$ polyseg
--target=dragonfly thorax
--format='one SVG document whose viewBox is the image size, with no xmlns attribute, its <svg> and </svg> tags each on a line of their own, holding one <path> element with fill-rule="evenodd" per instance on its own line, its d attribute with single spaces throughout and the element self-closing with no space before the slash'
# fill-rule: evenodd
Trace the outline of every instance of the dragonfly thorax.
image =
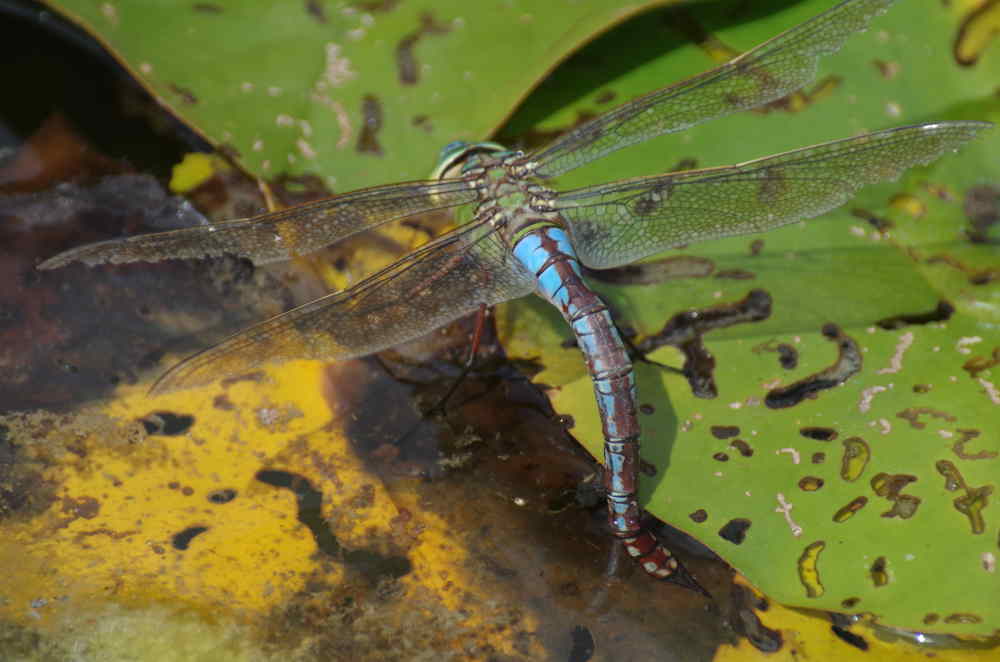
<svg viewBox="0 0 1000 662">
<path fill-rule="evenodd" d="M 477 219 L 486 219 L 500 230 L 511 246 L 526 230 L 542 225 L 562 225 L 557 215 L 551 211 L 548 202 L 553 192 L 525 175 L 522 167 L 523 153 L 509 150 L 501 145 L 492 142 L 470 143 L 456 141 L 446 146 L 442 151 L 434 175 L 438 178 L 463 178 L 476 190 L 480 201 L 475 213 Z"/>
</svg>

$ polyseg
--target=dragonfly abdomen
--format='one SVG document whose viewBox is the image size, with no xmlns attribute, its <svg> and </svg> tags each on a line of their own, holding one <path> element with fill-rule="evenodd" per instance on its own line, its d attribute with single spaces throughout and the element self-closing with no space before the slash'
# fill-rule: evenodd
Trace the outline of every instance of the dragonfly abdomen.
<svg viewBox="0 0 1000 662">
<path fill-rule="evenodd" d="M 593 381 L 606 439 L 615 441 L 638 437 L 639 429 L 635 404 L 635 381 L 631 362 L 605 303 L 585 283 L 573 248 L 564 230 L 554 225 L 542 225 L 523 236 L 514 246 L 513 253 L 536 278 L 539 294 L 558 308 L 573 330 Z"/>
<path fill-rule="evenodd" d="M 541 221 L 535 229 L 528 230 L 514 246 L 513 254 L 536 277 L 539 294 L 555 305 L 571 325 L 593 381 L 604 434 L 604 485 L 606 492 L 608 521 L 613 534 L 621 538 L 629 555 L 638 560 L 645 571 L 657 578 L 674 577 L 680 570 L 678 563 L 650 532 L 642 530 L 641 511 L 637 498 L 640 457 L 640 428 L 637 413 L 637 389 L 631 361 L 605 304 L 584 282 L 576 254 L 563 228 Z"/>
<path fill-rule="evenodd" d="M 608 490 L 611 526 L 618 536 L 633 536 L 639 529 L 639 509 L 635 501 L 636 481 L 640 429 L 637 415 L 635 378 L 630 360 L 605 303 L 583 281 L 575 253 L 564 230 L 557 226 L 543 225 L 525 234 L 514 246 L 513 254 L 536 276 L 539 294 L 556 306 L 571 325 L 593 381 L 605 439 L 605 485 Z"/>
</svg>

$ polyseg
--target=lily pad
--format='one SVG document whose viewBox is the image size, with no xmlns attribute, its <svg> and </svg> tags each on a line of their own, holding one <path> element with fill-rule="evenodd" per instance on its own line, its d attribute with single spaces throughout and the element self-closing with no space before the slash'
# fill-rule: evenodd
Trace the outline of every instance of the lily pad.
<svg viewBox="0 0 1000 662">
<path fill-rule="evenodd" d="M 127 0 L 106 4 L 75 0 L 52 0 L 46 3 L 96 36 L 159 101 L 251 173 L 267 178 L 283 173 L 321 175 L 330 190 L 340 192 L 381 183 L 425 177 L 442 145 L 457 139 L 480 140 L 495 129 L 544 74 L 591 35 L 660 2 L 595 0 L 549 2 L 471 3 L 460 0 L 437 0 L 433 3 L 378 1 L 286 3 L 269 0 L 234 3 Z"/>
<path fill-rule="evenodd" d="M 713 332 L 704 340 L 715 357 L 716 400 L 695 399 L 686 380 L 654 366 L 638 369 L 646 435 L 645 458 L 656 472 L 642 484 L 648 510 L 708 543 L 768 594 L 787 604 L 873 615 L 880 622 L 909 628 L 986 635 L 997 628 L 997 524 L 990 516 L 998 443 L 988 424 L 997 412 L 996 372 L 988 333 L 997 316 L 995 229 L 977 244 L 967 240 L 973 223 L 962 210 L 973 192 L 997 186 L 997 136 L 897 182 L 869 188 L 843 212 L 767 235 L 762 246 L 742 237 L 675 254 L 710 261 L 709 277 L 636 286 L 598 285 L 622 323 L 651 336 L 677 311 L 739 300 L 752 288 L 764 289 L 774 302 L 769 320 Z M 500 122 L 521 95 L 583 38 L 651 3 L 534 3 L 529 11 L 441 2 L 429 16 L 405 3 L 359 3 L 328 13 L 273 2 L 267 15 L 206 4 L 62 3 L 58 6 L 100 36 L 162 100 L 256 174 L 321 172 L 335 191 L 425 175 L 425 162 L 449 139 L 482 137 Z M 563 179 L 563 187 L 669 170 L 690 158 L 703 166 L 732 162 L 886 126 L 936 119 L 998 119 L 995 64 L 969 55 L 986 46 L 969 38 L 972 16 L 959 6 L 932 8 L 902 2 L 868 32 L 853 38 L 841 54 L 827 59 L 817 84 L 787 104 L 693 129 L 672 143 L 662 140 L 621 152 Z M 759 4 L 743 15 L 724 3 L 694 14 L 658 14 L 600 39 L 601 67 L 582 54 L 548 80 L 506 133 L 554 133 L 633 96 L 697 72 L 830 6 L 817 2 Z M 554 386 L 553 403 L 575 420 L 574 432 L 593 453 L 600 453 L 600 434 L 589 381 L 577 351 L 560 345 L 570 335 L 561 319 L 540 301 L 525 300 L 499 311 L 510 354 L 545 362 L 538 381 Z M 839 325 L 838 343 L 853 342 L 864 360 L 842 385 L 780 408 L 767 407 L 767 394 L 837 364 L 838 346 L 822 333 L 827 321 Z M 593 70 L 624 72 L 589 92 L 570 79 L 592 81 Z M 639 43 L 667 53 L 632 69 Z M 954 309 L 946 319 L 919 324 L 943 299 Z M 798 360 L 792 369 L 779 363 L 781 345 L 792 348 Z M 680 354 L 667 347 L 650 358 L 679 365 Z"/>
<path fill-rule="evenodd" d="M 970 147 L 893 182 L 868 188 L 845 208 L 812 221 L 760 236 L 738 237 L 674 252 L 649 264 L 592 279 L 623 327 L 649 339 L 677 312 L 734 304 L 756 289 L 771 299 L 768 319 L 707 332 L 702 339 L 714 360 L 715 399 L 696 398 L 687 379 L 660 366 L 637 364 L 644 436 L 643 457 L 654 473 L 643 478 L 641 497 L 648 510 L 712 547 L 768 595 L 788 605 L 869 615 L 876 622 L 916 630 L 976 634 L 998 632 L 996 476 L 1000 474 L 1000 443 L 993 424 L 1000 410 L 995 327 L 1000 316 L 996 225 L 975 224 L 976 200 L 996 200 L 998 135 L 994 132 Z M 899 3 L 867 31 L 852 38 L 842 52 L 823 61 L 817 85 L 782 105 L 697 127 L 672 142 L 666 139 L 620 152 L 565 179 L 574 185 L 666 171 L 685 158 L 710 167 L 861 132 L 932 119 L 997 119 L 996 62 L 959 63 L 952 48 L 972 17 L 962 9 Z M 600 86 L 534 129 L 544 132 L 595 110 L 601 97 L 626 98 L 712 66 L 710 55 L 749 47 L 829 6 L 808 1 L 786 11 L 759 9 L 745 21 L 733 23 L 730 4 L 683 15 L 705 38 Z M 536 382 L 549 385 L 555 410 L 573 417 L 573 434 L 599 458 L 602 437 L 590 381 L 564 321 L 543 302 L 523 299 L 498 313 L 510 354 L 542 363 Z M 607 35 L 602 53 L 620 53 L 664 28 L 650 20 Z M 545 83 L 547 99 L 588 63 L 584 56 L 571 60 Z M 686 358 L 673 346 L 654 351 L 648 358 L 680 368 Z M 664 278 L 686 264 L 701 277 Z M 661 274 L 641 285 L 637 273 Z"/>
</svg>

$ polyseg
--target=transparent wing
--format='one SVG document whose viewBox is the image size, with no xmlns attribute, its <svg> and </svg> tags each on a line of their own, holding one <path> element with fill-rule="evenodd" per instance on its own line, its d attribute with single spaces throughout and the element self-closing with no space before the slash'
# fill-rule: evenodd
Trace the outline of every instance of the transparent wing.
<svg viewBox="0 0 1000 662">
<path fill-rule="evenodd" d="M 740 111 L 753 108 L 788 95 L 815 78 L 818 57 L 836 52 L 851 34 L 865 29 L 872 18 L 884 11 L 894 0 L 847 0 L 806 22 L 794 27 L 720 66 L 690 79 L 648 94 L 624 105 L 565 134 L 526 160 L 529 173 L 541 178 L 553 177 L 583 165 L 616 150 Z"/>
<path fill-rule="evenodd" d="M 588 267 L 600 269 L 621 266 L 671 247 L 733 235 L 764 231 L 802 219 L 813 217 L 846 203 L 864 185 L 896 178 L 909 167 L 927 163 L 956 148 L 994 125 L 987 122 L 961 121 L 900 127 L 799 149 L 737 165 L 641 178 L 557 193 L 550 205 L 564 217 L 580 260 Z"/>
<path fill-rule="evenodd" d="M 163 392 L 211 382 L 221 377 L 248 372 L 263 363 L 308 358 L 331 360 L 365 355 L 411 340 L 477 309 L 482 304 L 491 305 L 533 292 L 534 278 L 509 253 L 496 231 L 488 223 L 474 222 L 451 231 L 349 289 L 326 296 L 265 321 L 191 357 L 170 369 L 153 387 L 153 392 Z"/>
<path fill-rule="evenodd" d="M 438 181 L 403 183 L 369 188 L 263 215 L 159 233 L 154 233 L 88 244 L 61 253 L 41 263 L 39 269 L 53 269 L 78 261 L 89 265 L 143 261 L 155 261 L 172 258 L 196 258 L 229 254 L 252 259 L 257 263 L 266 263 L 309 253 L 359 232 L 411 215 L 455 207 L 478 199 L 476 189 L 467 180 L 454 179 Z"/>
</svg>

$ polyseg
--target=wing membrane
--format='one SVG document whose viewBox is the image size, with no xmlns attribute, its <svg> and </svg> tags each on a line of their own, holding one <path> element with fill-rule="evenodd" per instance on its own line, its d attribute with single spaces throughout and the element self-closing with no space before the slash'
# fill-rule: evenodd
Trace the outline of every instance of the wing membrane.
<svg viewBox="0 0 1000 662">
<path fill-rule="evenodd" d="M 956 148 L 993 125 L 986 122 L 961 121 L 901 127 L 808 147 L 732 166 L 626 180 L 557 194 L 552 204 L 566 220 L 581 261 L 590 268 L 610 268 L 629 263 L 677 245 L 772 229 L 801 219 L 814 217 L 843 204 L 865 185 L 898 177 L 906 168 L 927 163 Z"/>
<path fill-rule="evenodd" d="M 346 291 L 333 293 L 265 321 L 191 357 L 169 370 L 153 387 L 153 392 L 163 392 L 211 382 L 222 377 L 250 371 L 262 363 L 307 358 L 331 360 L 365 355 L 411 340 L 477 309 L 482 304 L 491 305 L 533 292 L 535 279 L 509 253 L 495 230 L 488 223 L 474 222 L 449 232 Z"/>
<path fill-rule="evenodd" d="M 815 78 L 818 57 L 836 52 L 851 34 L 865 29 L 871 20 L 892 4 L 893 0 L 848 0 L 785 32 L 720 66 L 690 79 L 648 94 L 624 105 L 567 133 L 528 159 L 528 169 L 541 178 L 553 177 L 583 165 L 614 151 L 663 134 L 676 132 L 710 120 L 759 106 L 792 93 Z"/>
<path fill-rule="evenodd" d="M 452 180 L 404 183 L 374 187 L 254 217 L 158 233 L 154 233 L 88 244 L 61 253 L 41 263 L 39 269 L 53 269 L 78 261 L 89 265 L 143 261 L 155 261 L 172 258 L 196 258 L 229 254 L 249 258 L 258 263 L 267 263 L 309 253 L 359 232 L 373 228 L 390 221 L 425 212 L 456 207 L 474 201 L 478 195 L 466 180 Z"/>
</svg>

